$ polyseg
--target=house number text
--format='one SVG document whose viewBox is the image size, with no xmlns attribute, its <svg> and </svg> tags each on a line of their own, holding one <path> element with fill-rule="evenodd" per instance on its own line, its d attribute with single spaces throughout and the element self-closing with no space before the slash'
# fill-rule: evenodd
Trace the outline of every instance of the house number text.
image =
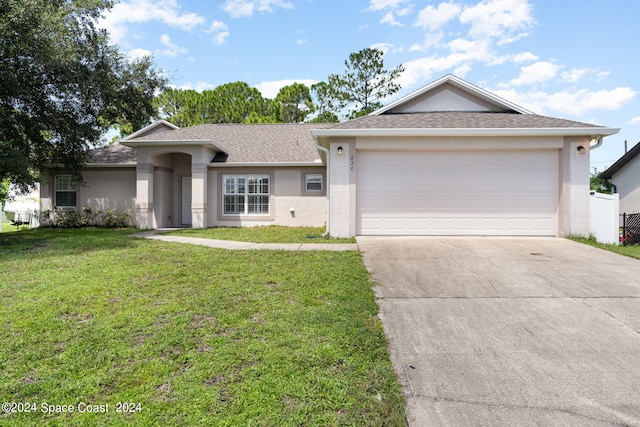
<svg viewBox="0 0 640 427">
<path fill-rule="evenodd" d="M 353 171 L 355 170 L 355 159 L 353 154 L 351 154 L 350 157 L 349 161 L 350 165 L 350 170 Z"/>
</svg>

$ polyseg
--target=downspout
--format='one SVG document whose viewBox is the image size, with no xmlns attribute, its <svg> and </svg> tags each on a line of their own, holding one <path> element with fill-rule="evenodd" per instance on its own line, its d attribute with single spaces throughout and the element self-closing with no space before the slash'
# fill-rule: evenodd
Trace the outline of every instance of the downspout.
<svg viewBox="0 0 640 427">
<path fill-rule="evenodd" d="M 593 150 L 601 146 L 603 142 L 603 137 L 601 136 L 597 136 L 599 137 L 592 137 L 592 142 L 595 138 L 596 142 L 594 145 L 591 145 L 589 146 L 590 150 Z"/>
<path fill-rule="evenodd" d="M 327 163 L 326 172 L 326 231 L 322 235 L 322 237 L 326 237 L 330 232 L 330 169 L 330 150 L 320 145 L 318 137 L 314 135 L 314 142 L 317 149 L 323 151 L 326 155 L 326 165 Z"/>
</svg>

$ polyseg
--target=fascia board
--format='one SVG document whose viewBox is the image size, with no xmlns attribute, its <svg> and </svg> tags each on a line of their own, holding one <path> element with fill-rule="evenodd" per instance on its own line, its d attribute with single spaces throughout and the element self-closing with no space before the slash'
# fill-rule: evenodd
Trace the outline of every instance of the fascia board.
<svg viewBox="0 0 640 427">
<path fill-rule="evenodd" d="M 125 163 L 88 163 L 82 168 L 134 168 L 138 165 L 137 164 L 136 162 L 129 162 Z"/>
<path fill-rule="evenodd" d="M 492 136 L 583 136 L 600 137 L 613 135 L 619 132 L 620 128 L 584 127 L 577 127 L 573 128 L 399 128 L 377 129 L 320 129 L 312 131 L 315 137 L 336 137 L 340 136 L 347 137 L 369 136 L 373 137 L 378 136 Z"/>
<path fill-rule="evenodd" d="M 224 148 L 210 140 L 182 140 L 178 141 L 158 140 L 144 140 L 146 141 L 132 142 L 125 142 L 121 144 L 123 145 L 135 148 L 146 147 L 157 147 L 178 146 L 182 147 L 187 146 L 201 146 L 205 145 L 213 147 L 216 151 L 227 152 Z"/>
<path fill-rule="evenodd" d="M 219 168 L 218 167 L 224 168 L 243 167 L 320 167 L 325 165 L 318 159 L 318 162 L 251 162 L 223 163 L 210 163 L 209 167 Z"/>
<path fill-rule="evenodd" d="M 159 120 L 125 137 L 118 141 L 120 143 L 133 139 L 153 129 L 162 125 L 166 126 L 174 130 L 180 129 L 179 127 L 165 120 Z"/>
</svg>

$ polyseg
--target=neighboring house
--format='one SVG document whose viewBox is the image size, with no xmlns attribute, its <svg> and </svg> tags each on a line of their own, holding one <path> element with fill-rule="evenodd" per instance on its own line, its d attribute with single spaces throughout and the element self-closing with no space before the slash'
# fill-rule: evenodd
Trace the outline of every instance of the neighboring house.
<svg viewBox="0 0 640 427">
<path fill-rule="evenodd" d="M 178 129 L 163 121 L 137 132 L 119 144 L 93 151 L 93 159 L 82 172 L 87 185 L 78 187 L 64 171 L 53 169 L 44 174 L 41 198 L 42 210 L 61 204 L 78 207 L 90 205 L 100 209 L 133 210 L 139 228 L 172 227 L 248 226 L 274 224 L 327 226 L 332 236 L 375 235 L 546 235 L 589 234 L 589 151 L 619 129 L 536 115 L 450 74 L 367 116 L 338 124 L 295 124 L 261 125 L 217 124 Z"/>
<path fill-rule="evenodd" d="M 600 174 L 600 177 L 604 179 L 610 179 L 615 186 L 620 199 L 619 205 L 621 213 L 640 213 L 640 142 L 639 142 L 612 165 Z"/>
</svg>

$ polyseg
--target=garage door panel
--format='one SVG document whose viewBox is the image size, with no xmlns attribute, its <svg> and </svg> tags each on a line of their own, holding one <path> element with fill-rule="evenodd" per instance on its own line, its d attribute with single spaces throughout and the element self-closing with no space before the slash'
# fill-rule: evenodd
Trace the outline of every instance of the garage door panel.
<svg viewBox="0 0 640 427">
<path fill-rule="evenodd" d="M 510 152 L 434 152 L 400 153 L 364 152 L 358 154 L 358 234 L 384 235 L 419 234 L 506 235 L 510 234 L 533 235 L 555 235 L 557 227 L 557 169 L 558 151 Z"/>
</svg>

